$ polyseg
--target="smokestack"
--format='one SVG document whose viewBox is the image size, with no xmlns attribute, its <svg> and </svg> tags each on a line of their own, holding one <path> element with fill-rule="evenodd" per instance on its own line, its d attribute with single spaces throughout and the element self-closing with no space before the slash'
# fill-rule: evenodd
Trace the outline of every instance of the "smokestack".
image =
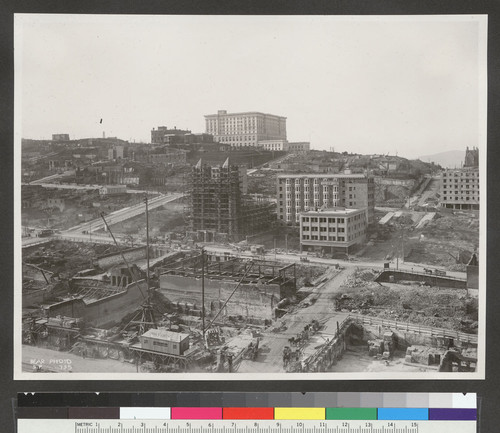
<svg viewBox="0 0 500 433">
<path fill-rule="evenodd" d="M 105 131 L 103 131 L 103 139 L 106 138 L 105 135 Z"/>
</svg>

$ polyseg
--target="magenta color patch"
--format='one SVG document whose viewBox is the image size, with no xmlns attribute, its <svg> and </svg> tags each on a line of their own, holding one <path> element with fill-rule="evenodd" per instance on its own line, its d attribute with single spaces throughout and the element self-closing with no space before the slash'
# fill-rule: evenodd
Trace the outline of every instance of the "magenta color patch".
<svg viewBox="0 0 500 433">
<path fill-rule="evenodd" d="M 222 407 L 191 407 L 171 407 L 171 419 L 182 419 L 180 420 L 189 419 L 193 420 L 200 419 L 198 420 L 213 419 L 222 419 Z"/>
</svg>

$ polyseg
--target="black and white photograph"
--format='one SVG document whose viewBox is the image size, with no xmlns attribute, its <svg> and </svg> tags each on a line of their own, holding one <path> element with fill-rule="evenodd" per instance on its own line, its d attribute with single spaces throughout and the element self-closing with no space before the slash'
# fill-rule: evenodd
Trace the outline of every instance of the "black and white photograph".
<svg viewBox="0 0 500 433">
<path fill-rule="evenodd" d="M 146 380 L 485 379 L 487 84 L 487 15 L 286 16 L 14 14 L 14 195 L 15 199 L 14 310 L 14 378 L 26 380 Z"/>
</svg>

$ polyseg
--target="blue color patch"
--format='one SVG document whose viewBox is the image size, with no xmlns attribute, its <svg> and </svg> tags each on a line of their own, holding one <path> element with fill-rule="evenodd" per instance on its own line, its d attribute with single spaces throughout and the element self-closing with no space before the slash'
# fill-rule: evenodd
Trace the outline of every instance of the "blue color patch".
<svg viewBox="0 0 500 433">
<path fill-rule="evenodd" d="M 378 408 L 378 420 L 428 420 L 429 416 L 429 408 Z"/>
</svg>

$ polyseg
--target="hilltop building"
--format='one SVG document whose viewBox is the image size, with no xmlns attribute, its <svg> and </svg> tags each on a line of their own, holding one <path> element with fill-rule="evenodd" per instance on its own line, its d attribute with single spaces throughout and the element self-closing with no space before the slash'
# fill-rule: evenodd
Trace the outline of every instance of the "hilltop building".
<svg viewBox="0 0 500 433">
<path fill-rule="evenodd" d="M 474 147 L 471 151 L 467 147 L 464 165 L 462 169 L 451 169 L 445 170 L 442 174 L 440 189 L 441 199 L 441 206 L 449 209 L 472 210 L 479 210 L 480 197 L 479 190 L 480 177 L 479 176 L 478 149 Z"/>
<path fill-rule="evenodd" d="M 125 154 L 124 150 L 124 146 L 114 146 L 108 149 L 108 160 L 120 160 L 124 159 Z"/>
<path fill-rule="evenodd" d="M 52 141 L 65 142 L 70 141 L 70 139 L 69 134 L 52 134 Z"/>
<path fill-rule="evenodd" d="M 310 150 L 310 142 L 289 142 L 286 140 L 262 140 L 258 142 L 258 146 L 265 150 L 274 151 L 285 151 L 285 152 L 301 154 L 306 153 Z"/>
<path fill-rule="evenodd" d="M 373 177 L 362 174 L 286 174 L 278 176 L 277 183 L 278 219 L 287 223 L 298 224 L 301 212 L 339 207 L 347 207 L 351 209 L 363 209 L 366 213 L 367 224 L 374 223 L 375 193 L 375 186 Z"/>
<path fill-rule="evenodd" d="M 258 112 L 227 113 L 227 110 L 219 110 L 217 114 L 205 115 L 206 129 L 206 133 L 213 135 L 215 141 L 229 144 L 233 147 L 254 146 L 258 146 L 259 141 L 270 140 L 286 140 L 286 117 Z"/>
<path fill-rule="evenodd" d="M 165 126 L 159 126 L 155 131 L 154 127 L 151 132 L 151 144 L 173 144 L 184 143 L 184 136 L 187 134 L 191 134 L 191 130 L 187 130 L 177 129 L 175 126 L 172 130 Z"/>
</svg>

